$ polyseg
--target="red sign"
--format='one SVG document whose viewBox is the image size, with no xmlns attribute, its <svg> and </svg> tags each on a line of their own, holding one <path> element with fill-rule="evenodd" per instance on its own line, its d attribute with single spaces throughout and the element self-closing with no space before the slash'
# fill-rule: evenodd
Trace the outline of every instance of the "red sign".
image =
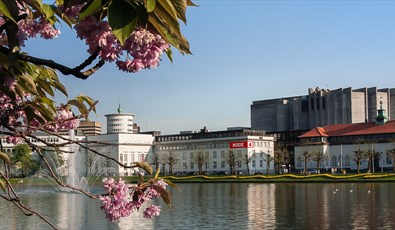
<svg viewBox="0 0 395 230">
<path fill-rule="evenodd" d="M 243 141 L 239 142 L 231 142 L 229 143 L 229 147 L 230 149 L 239 148 L 253 148 L 254 146 L 254 142 L 248 141 Z"/>
</svg>

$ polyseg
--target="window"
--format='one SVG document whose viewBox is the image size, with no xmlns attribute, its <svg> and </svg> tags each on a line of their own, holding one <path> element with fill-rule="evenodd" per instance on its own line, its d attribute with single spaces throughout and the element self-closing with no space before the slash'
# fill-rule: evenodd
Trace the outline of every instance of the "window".
<svg viewBox="0 0 395 230">
<path fill-rule="evenodd" d="M 186 170 L 187 168 L 187 163 L 185 162 L 183 162 L 183 170 Z"/>
<path fill-rule="evenodd" d="M 217 162 L 215 160 L 213 163 L 213 169 L 216 169 L 217 167 Z"/>
<path fill-rule="evenodd" d="M 184 152 L 183 154 L 183 158 L 181 159 L 186 160 L 186 155 L 188 154 Z"/>
<path fill-rule="evenodd" d="M 225 161 L 221 161 L 221 168 L 225 168 L 225 164 L 226 162 Z"/>
<path fill-rule="evenodd" d="M 350 157 L 347 155 L 345 158 L 345 164 L 346 166 L 350 166 Z"/>
<path fill-rule="evenodd" d="M 252 167 L 255 168 L 256 166 L 256 161 L 254 160 L 252 160 Z"/>
<path fill-rule="evenodd" d="M 297 166 L 300 167 L 302 166 L 302 159 L 299 155 L 299 157 L 297 157 Z"/>
<path fill-rule="evenodd" d="M 190 152 L 190 159 L 194 159 L 194 153 L 192 152 Z"/>
<path fill-rule="evenodd" d="M 263 160 L 260 160 L 259 167 L 261 167 L 262 169 L 263 165 Z"/>
<path fill-rule="evenodd" d="M 217 157 L 217 151 L 213 151 L 213 158 L 216 159 Z"/>
<path fill-rule="evenodd" d="M 333 156 L 332 159 L 332 166 L 337 166 L 337 160 L 336 156 Z"/>
<path fill-rule="evenodd" d="M 123 154 L 120 154 L 120 160 L 119 158 L 120 162 L 123 162 Z"/>
<path fill-rule="evenodd" d="M 241 161 L 238 161 L 237 163 L 237 167 L 240 168 L 241 168 L 242 164 L 241 165 Z"/>
<path fill-rule="evenodd" d="M 194 162 L 190 162 L 190 169 L 194 169 Z"/>
<path fill-rule="evenodd" d="M 386 159 L 386 164 L 392 164 L 392 159 L 391 158 L 387 156 Z"/>
<path fill-rule="evenodd" d="M 221 158 L 225 158 L 225 151 L 222 150 L 221 153 Z"/>
</svg>

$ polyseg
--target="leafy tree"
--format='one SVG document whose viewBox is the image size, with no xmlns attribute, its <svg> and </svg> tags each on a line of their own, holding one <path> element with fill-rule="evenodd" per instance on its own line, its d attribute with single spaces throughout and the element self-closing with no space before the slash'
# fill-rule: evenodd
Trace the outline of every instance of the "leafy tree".
<svg viewBox="0 0 395 230">
<path fill-rule="evenodd" d="M 313 155 L 310 151 L 306 150 L 304 150 L 302 155 L 304 164 L 304 174 L 307 174 L 307 167 L 308 161 Z"/>
<path fill-rule="evenodd" d="M 31 152 L 31 148 L 26 144 L 21 144 L 16 146 L 12 155 L 11 160 L 13 164 L 17 164 L 20 167 L 21 171 L 22 177 L 25 177 L 30 175 L 36 171 L 38 170 L 39 166 L 38 162 L 32 157 Z"/>
<path fill-rule="evenodd" d="M 179 159 L 177 155 L 172 152 L 169 152 L 169 153 L 165 155 L 165 158 L 164 163 L 166 163 L 169 167 L 169 174 L 170 176 L 173 175 L 173 169 L 174 165 L 176 165 L 178 163 Z"/>
<path fill-rule="evenodd" d="M 265 153 L 266 159 L 265 158 L 266 164 L 266 174 L 269 175 L 270 171 L 270 162 L 274 160 L 274 157 L 269 153 Z"/>
<path fill-rule="evenodd" d="M 393 172 L 395 172 L 395 148 L 392 148 L 386 151 L 387 158 L 388 157 L 390 157 L 393 164 Z"/>
<path fill-rule="evenodd" d="M 360 164 L 363 159 L 365 159 L 365 155 L 363 150 L 360 149 L 362 148 L 359 148 L 353 151 L 354 153 L 353 159 L 356 163 L 357 167 L 357 174 L 361 173 L 360 172 Z"/>
<path fill-rule="evenodd" d="M 369 172 L 373 172 L 374 170 L 374 160 L 378 155 L 379 153 L 374 149 L 375 147 L 375 142 L 373 141 L 364 141 L 365 148 L 364 151 L 365 158 L 369 159 L 368 160 L 368 170 Z"/>
<path fill-rule="evenodd" d="M 276 173 L 279 173 L 280 171 L 280 166 L 286 164 L 288 161 L 289 163 L 289 154 L 288 150 L 284 145 L 280 144 L 275 144 L 274 149 L 274 161 Z"/>
<path fill-rule="evenodd" d="M 318 173 L 320 170 L 320 164 L 324 159 L 324 153 L 320 151 L 315 151 L 312 155 L 313 159 L 316 163 L 317 164 L 317 168 L 316 169 Z"/>
<path fill-rule="evenodd" d="M 239 160 L 239 156 L 237 156 L 237 155 L 233 150 L 229 150 L 227 155 L 225 159 L 230 168 L 230 174 L 232 175 L 236 175 L 236 165 L 240 159 Z"/>
<path fill-rule="evenodd" d="M 243 161 L 246 165 L 247 169 L 247 174 L 250 175 L 250 171 L 249 164 L 251 161 L 251 157 L 249 157 L 248 153 L 245 153 L 243 157 Z"/>
<path fill-rule="evenodd" d="M 203 166 L 208 163 L 209 157 L 208 153 L 203 151 L 204 150 L 200 150 L 198 151 L 197 151 L 194 157 L 194 160 L 197 165 L 198 169 L 198 171 L 199 175 L 203 175 Z"/>
<path fill-rule="evenodd" d="M 159 153 L 156 152 L 152 154 L 154 155 L 150 157 L 150 163 L 153 165 L 155 165 L 155 171 L 156 173 L 159 169 L 161 162 L 161 158 Z"/>
<path fill-rule="evenodd" d="M 186 9 L 194 4 L 189 0 L 168 0 L 164 1 L 150 0 L 108 0 L 104 1 L 94 0 L 56 0 L 51 4 L 38 0 L 5 0 L 0 3 L 0 133 L 7 135 L 7 141 L 14 144 L 23 142 L 29 145 L 33 151 L 37 153 L 52 176 L 59 185 L 82 193 L 92 198 L 100 197 L 61 182 L 60 178 L 54 172 L 44 154 L 46 147 L 57 148 L 65 145 L 50 143 L 36 135 L 37 130 L 52 135 L 61 130 L 69 130 L 77 127 L 80 118 L 85 118 L 94 110 L 98 102 L 86 95 L 80 95 L 73 98 L 68 95 L 67 89 L 61 82 L 58 74 L 84 79 L 89 78 L 107 63 L 114 63 L 122 71 L 137 72 L 143 69 L 159 66 L 161 54 L 165 53 L 172 60 L 171 46 L 183 54 L 189 54 L 189 43 L 180 31 L 180 22 L 186 23 Z M 64 65 L 58 61 L 31 55 L 25 51 L 26 40 L 38 37 L 45 39 L 55 39 L 60 32 L 61 25 L 67 25 L 87 46 L 87 57 L 74 67 Z M 34 210 L 23 204 L 9 181 L 9 173 L 6 166 L 4 171 L 0 173 L 0 186 L 5 193 L 3 199 L 11 201 L 27 215 L 35 214 L 54 228 L 57 228 L 51 222 Z M 124 210 L 116 210 L 105 202 L 112 199 L 102 199 L 102 206 L 109 220 L 116 221 L 125 216 L 119 213 L 132 213 Z M 152 170 L 146 162 L 136 162 L 128 166 L 117 160 L 97 151 L 91 151 L 126 168 L 142 168 L 151 174 Z M 170 203 L 169 195 L 164 186 L 154 185 L 165 203 Z M 144 183 L 139 183 L 141 191 L 147 191 L 159 180 L 155 177 Z M 101 196 L 126 200 L 145 194 L 132 192 L 132 197 L 113 197 L 113 191 L 109 191 Z M 117 182 L 109 178 L 105 183 L 108 189 L 114 186 L 123 186 L 122 182 Z M 11 160 L 4 152 L 0 152 L 0 158 L 7 164 L 11 164 Z M 67 100 L 59 104 L 55 103 L 55 95 L 64 95 Z M 66 143 L 74 143 L 83 148 L 88 148 L 80 142 L 64 138 Z M 150 211 L 144 213 L 159 214 L 154 205 Z"/>
</svg>

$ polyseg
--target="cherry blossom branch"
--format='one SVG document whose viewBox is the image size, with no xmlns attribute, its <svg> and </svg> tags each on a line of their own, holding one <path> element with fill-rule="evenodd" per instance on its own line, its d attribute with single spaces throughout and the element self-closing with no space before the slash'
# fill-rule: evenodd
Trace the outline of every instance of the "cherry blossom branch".
<svg viewBox="0 0 395 230">
<path fill-rule="evenodd" d="M 97 58 L 97 54 L 95 55 L 92 54 L 90 57 L 77 67 L 73 68 L 68 67 L 64 65 L 58 63 L 52 60 L 44 59 L 31 56 L 26 54 L 18 53 L 16 56 L 17 59 L 29 62 L 38 65 L 43 65 L 48 67 L 53 68 L 61 72 L 62 74 L 67 75 L 72 75 L 76 77 L 77 78 L 85 80 L 86 79 L 93 74 L 105 64 L 104 60 L 100 59 L 97 64 L 93 67 L 83 72 L 81 72 L 81 67 L 85 67 L 91 63 Z M 0 52 L 1 52 L 7 55 L 10 53 L 9 49 L 3 46 L 0 46 Z"/>
</svg>

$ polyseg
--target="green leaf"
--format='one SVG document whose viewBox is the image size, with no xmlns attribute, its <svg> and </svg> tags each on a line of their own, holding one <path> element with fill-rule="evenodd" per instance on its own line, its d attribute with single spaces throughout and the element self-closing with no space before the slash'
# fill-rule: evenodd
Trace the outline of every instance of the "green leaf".
<svg viewBox="0 0 395 230">
<path fill-rule="evenodd" d="M 123 0 L 115 0 L 117 1 L 112 1 L 108 9 L 108 21 L 111 28 L 114 34 L 123 46 L 125 41 L 131 34 L 135 29 L 137 22 L 138 18 L 138 14 L 137 5 Z"/>
<path fill-rule="evenodd" d="M 36 94 L 37 92 L 36 85 L 34 81 L 33 77 L 24 75 L 20 75 L 19 78 L 19 80 L 21 84 L 21 86 L 23 85 L 27 87 L 24 87 L 26 91 L 32 93 Z"/>
<path fill-rule="evenodd" d="M 152 169 L 151 165 L 149 163 L 145 162 L 133 162 L 134 165 L 142 169 L 148 173 L 150 175 L 152 175 L 153 170 Z"/>
<path fill-rule="evenodd" d="M 39 79 L 38 82 L 38 86 L 39 90 L 40 88 L 46 91 L 50 96 L 55 97 L 54 92 L 49 82 L 46 81 L 42 79 Z M 42 96 L 44 96 L 43 94 Z"/>
<path fill-rule="evenodd" d="M 98 10 L 102 8 L 102 0 L 93 0 L 84 7 L 81 11 L 79 15 L 79 19 L 80 21 L 93 14 L 98 11 Z"/>
<path fill-rule="evenodd" d="M 51 112 L 56 112 L 55 102 L 52 100 L 46 97 L 41 97 L 37 99 L 39 100 L 38 101 L 47 108 L 51 109 L 53 111 Z"/>
<path fill-rule="evenodd" d="M 179 50 L 182 54 L 191 54 L 190 50 L 189 49 L 189 45 L 188 41 L 183 37 L 185 36 L 180 35 L 180 37 L 177 37 L 177 34 L 173 34 L 167 29 L 165 24 L 155 15 L 149 17 L 149 21 L 155 28 L 160 35 L 168 42 L 173 46 Z"/>
<path fill-rule="evenodd" d="M 165 51 L 167 56 L 170 60 L 172 62 L 173 62 L 172 53 L 172 51 L 170 47 L 169 49 L 168 49 Z"/>
<path fill-rule="evenodd" d="M 187 0 L 187 5 L 190 6 L 199 6 L 197 5 L 190 0 Z"/>
<path fill-rule="evenodd" d="M 187 22 L 186 15 L 185 16 L 187 5 L 187 1 L 185 0 L 170 0 L 177 12 L 177 16 L 185 23 Z"/>
<path fill-rule="evenodd" d="M 55 14 L 55 13 L 51 7 L 50 5 L 46 4 L 42 4 L 42 10 L 46 18 L 49 18 L 54 16 Z"/>
<path fill-rule="evenodd" d="M 87 113 L 87 109 L 83 102 L 79 101 L 80 100 L 72 99 L 74 100 L 69 100 L 67 103 L 67 104 L 75 106 L 79 111 L 81 114 L 85 114 Z"/>
<path fill-rule="evenodd" d="M 10 164 L 11 164 L 11 161 L 9 157 L 6 153 L 0 151 L 0 159 L 2 159 L 5 163 Z"/>
<path fill-rule="evenodd" d="M 0 13 L 7 18 L 11 20 L 16 24 L 17 24 L 16 20 L 14 19 L 19 15 L 15 14 L 15 10 L 17 13 L 17 8 L 16 1 L 0 1 Z"/>
<path fill-rule="evenodd" d="M 81 101 L 81 100 L 86 102 L 90 107 L 94 106 L 94 103 L 95 105 L 95 101 L 90 97 L 85 95 L 81 95 L 77 97 L 80 101 Z M 96 108 L 94 107 L 93 110 L 96 114 Z"/>
<path fill-rule="evenodd" d="M 54 87 L 61 92 L 66 96 L 68 96 L 67 90 L 65 86 L 60 83 L 59 81 L 55 81 L 54 83 Z"/>
<path fill-rule="evenodd" d="M 153 188 L 159 193 L 163 200 L 167 205 L 169 208 L 171 205 L 171 194 L 167 190 L 162 188 L 162 187 L 155 185 L 153 185 Z"/>
<path fill-rule="evenodd" d="M 32 107 L 34 107 L 46 121 L 53 121 L 54 119 L 54 115 L 53 111 L 48 109 L 44 107 L 40 104 L 34 103 L 32 103 Z"/>
<path fill-rule="evenodd" d="M 146 4 L 147 12 L 152 12 L 155 8 L 156 4 L 156 0 L 144 0 L 145 6 Z"/>
<path fill-rule="evenodd" d="M 3 191 L 6 192 L 6 186 L 4 181 L 2 180 L 0 180 L 0 186 Z"/>
</svg>

